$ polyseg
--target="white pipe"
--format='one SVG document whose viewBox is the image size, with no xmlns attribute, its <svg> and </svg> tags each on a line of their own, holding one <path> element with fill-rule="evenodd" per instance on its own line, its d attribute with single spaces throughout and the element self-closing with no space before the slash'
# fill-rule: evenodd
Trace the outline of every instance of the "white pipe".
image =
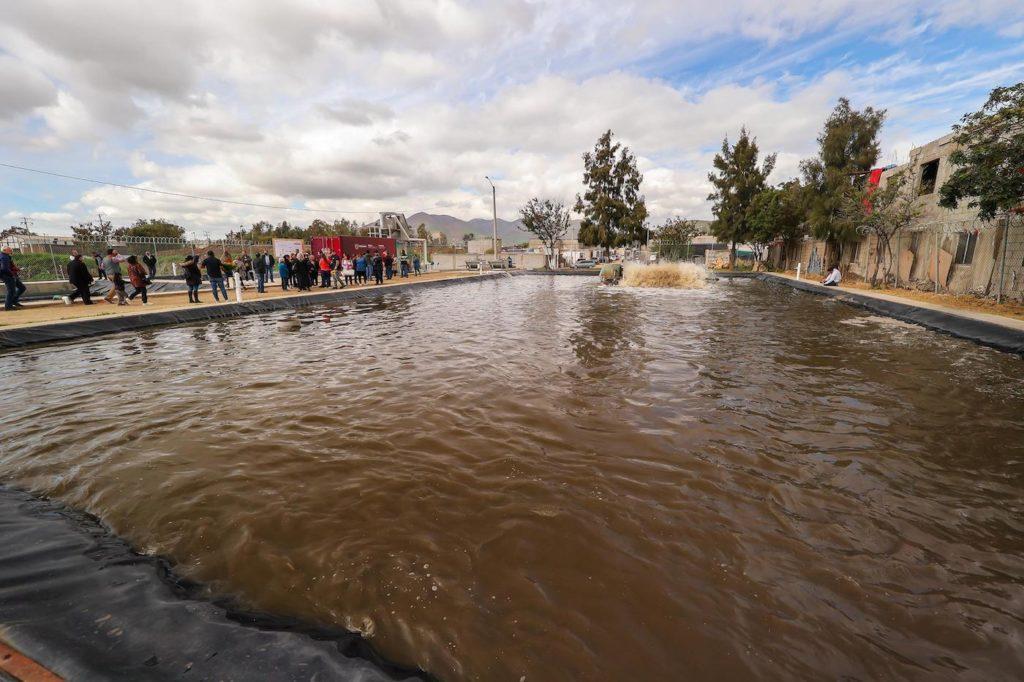
<svg viewBox="0 0 1024 682">
<path fill-rule="evenodd" d="M 236 298 L 236 302 L 243 302 L 242 291 L 242 284 L 241 275 L 237 272 L 233 274 Z"/>
<path fill-rule="evenodd" d="M 797 265 L 796 272 L 796 278 L 799 282 L 801 275 L 801 269 L 802 263 L 798 263 Z"/>
</svg>

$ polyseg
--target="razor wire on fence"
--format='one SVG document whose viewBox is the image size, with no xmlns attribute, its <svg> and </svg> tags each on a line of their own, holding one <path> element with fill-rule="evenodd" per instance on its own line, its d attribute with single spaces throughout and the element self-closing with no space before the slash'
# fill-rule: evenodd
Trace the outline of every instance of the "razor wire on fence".
<svg viewBox="0 0 1024 682">
<path fill-rule="evenodd" d="M 913 228 L 897 231 L 890 240 L 888 257 L 883 257 L 882 269 L 875 273 L 878 244 L 867 239 L 856 245 L 849 264 L 856 266 L 859 276 L 869 279 L 874 275 L 896 287 L 939 293 L 968 294 L 993 298 L 998 302 L 1005 300 L 1024 301 L 1024 222 L 1021 215 L 1015 214 L 988 222 L 972 219 L 938 219 L 917 221 Z"/>
</svg>

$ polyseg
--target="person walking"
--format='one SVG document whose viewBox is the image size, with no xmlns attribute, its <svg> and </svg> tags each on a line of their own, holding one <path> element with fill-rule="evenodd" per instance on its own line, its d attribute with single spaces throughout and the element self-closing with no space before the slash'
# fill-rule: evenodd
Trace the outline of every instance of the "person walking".
<svg viewBox="0 0 1024 682">
<path fill-rule="evenodd" d="M 403 249 L 399 257 L 401 277 L 406 279 L 409 275 L 409 266 L 408 257 L 405 250 Z"/>
<path fill-rule="evenodd" d="M 421 263 L 420 258 L 418 254 L 414 254 L 412 259 L 413 261 L 413 266 L 414 274 L 417 276 L 421 275 Z"/>
<path fill-rule="evenodd" d="M 96 264 L 99 279 L 106 279 L 106 275 L 103 266 L 103 256 L 98 252 L 94 252 L 93 259 Z"/>
<path fill-rule="evenodd" d="M 213 251 L 209 250 L 206 257 L 201 264 L 206 271 L 215 300 L 219 302 L 218 288 L 222 294 L 223 292 L 224 300 L 227 301 L 228 297 L 224 282 L 224 271 L 222 261 L 216 257 Z"/>
<path fill-rule="evenodd" d="M 268 266 L 261 254 L 257 254 L 252 262 L 253 270 L 256 280 L 257 293 L 265 293 L 265 284 L 268 271 Z"/>
<path fill-rule="evenodd" d="M 71 305 L 75 299 L 80 297 L 85 305 L 92 305 L 90 294 L 90 286 L 94 279 L 81 255 L 77 250 L 72 250 L 72 258 L 68 265 L 68 277 L 69 283 L 76 289 L 68 296 L 64 296 L 63 299 L 66 305 Z"/>
<path fill-rule="evenodd" d="M 387 280 L 391 280 L 394 275 L 394 256 L 385 251 L 383 258 L 384 262 L 385 274 Z"/>
<path fill-rule="evenodd" d="M 187 286 L 190 303 L 200 303 L 199 295 L 199 291 L 202 284 L 202 274 L 194 256 L 189 254 L 181 264 L 185 281 Z"/>
<path fill-rule="evenodd" d="M 289 257 L 286 253 L 282 258 L 278 265 L 279 275 L 280 275 L 282 291 L 286 291 L 289 289 L 290 267 Z"/>
<path fill-rule="evenodd" d="M 4 283 L 6 291 L 4 310 L 11 311 L 25 307 L 18 301 L 26 290 L 25 285 L 20 281 L 19 270 L 13 260 L 13 249 L 9 246 L 5 246 L 0 251 L 0 280 Z"/>
<path fill-rule="evenodd" d="M 344 280 L 346 286 L 355 284 L 355 273 L 353 261 L 347 254 L 343 254 L 341 262 L 341 270 Z"/>
<path fill-rule="evenodd" d="M 106 256 L 103 261 L 103 269 L 107 278 L 111 283 L 111 289 L 103 299 L 108 303 L 113 304 L 115 296 L 118 300 L 117 305 L 128 305 L 125 289 L 125 284 L 122 275 L 120 264 L 125 261 L 125 257 L 121 256 L 115 248 L 109 248 Z"/>
<path fill-rule="evenodd" d="M 142 260 L 143 263 L 147 269 L 148 280 L 152 280 L 155 279 L 157 271 L 157 259 L 155 255 L 151 254 L 148 250 L 144 252 Z"/>
<path fill-rule="evenodd" d="M 148 301 L 147 287 L 149 282 L 147 278 L 147 271 L 142 262 L 141 264 L 135 255 L 130 255 L 127 259 L 127 269 L 130 282 L 135 290 L 128 297 L 129 300 L 134 300 L 137 294 L 141 296 L 144 307 L 150 305 Z"/>
<path fill-rule="evenodd" d="M 384 268 L 382 256 L 377 252 L 372 259 L 372 270 L 376 285 L 383 284 L 383 272 Z"/>
</svg>

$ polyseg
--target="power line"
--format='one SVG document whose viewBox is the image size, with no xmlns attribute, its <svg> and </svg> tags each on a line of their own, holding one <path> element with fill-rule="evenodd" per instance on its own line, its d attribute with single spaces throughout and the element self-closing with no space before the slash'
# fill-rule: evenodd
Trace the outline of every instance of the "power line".
<svg viewBox="0 0 1024 682">
<path fill-rule="evenodd" d="M 67 179 L 109 186 L 142 192 L 228 204 L 242 206 L 279 210 L 334 214 L 358 214 L 377 215 L 380 211 L 353 211 L 303 208 L 262 204 L 201 196 L 183 193 L 145 188 L 106 181 L 69 175 L 0 162 L 1 167 Z"/>
</svg>

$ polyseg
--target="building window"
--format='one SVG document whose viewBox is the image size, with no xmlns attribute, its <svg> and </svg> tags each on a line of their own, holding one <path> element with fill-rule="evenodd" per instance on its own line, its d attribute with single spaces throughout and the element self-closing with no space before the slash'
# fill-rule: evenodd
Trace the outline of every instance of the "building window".
<svg viewBox="0 0 1024 682">
<path fill-rule="evenodd" d="M 936 186 L 939 164 L 939 160 L 937 159 L 921 165 L 921 172 L 920 195 L 924 195 L 934 193 Z"/>
<path fill-rule="evenodd" d="M 973 260 L 973 256 L 977 240 L 977 231 L 970 232 L 960 232 L 956 253 L 954 260 L 955 264 L 971 264 Z"/>
</svg>

